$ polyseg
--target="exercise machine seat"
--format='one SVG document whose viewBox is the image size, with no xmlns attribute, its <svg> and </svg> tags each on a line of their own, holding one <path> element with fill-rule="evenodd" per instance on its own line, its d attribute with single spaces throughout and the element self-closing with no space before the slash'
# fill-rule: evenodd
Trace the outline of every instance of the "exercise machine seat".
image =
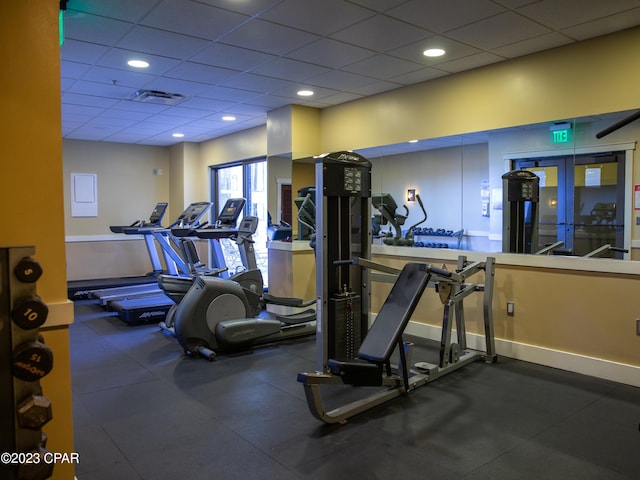
<svg viewBox="0 0 640 480">
<path fill-rule="evenodd" d="M 329 369 L 333 374 L 341 376 L 345 383 L 363 386 L 368 385 L 382 385 L 383 365 L 389 364 L 390 358 L 396 346 L 402 342 L 401 337 L 428 283 L 431 276 L 426 264 L 420 263 L 408 263 L 403 268 L 358 351 L 356 359 L 329 359 L 328 364 Z"/>
</svg>

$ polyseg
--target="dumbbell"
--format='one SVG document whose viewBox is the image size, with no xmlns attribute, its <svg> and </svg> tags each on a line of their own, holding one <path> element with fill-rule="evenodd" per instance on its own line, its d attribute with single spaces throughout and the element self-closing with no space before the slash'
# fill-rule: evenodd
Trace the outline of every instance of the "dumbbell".
<svg viewBox="0 0 640 480">
<path fill-rule="evenodd" d="M 51 401 L 45 396 L 32 394 L 17 405 L 17 419 L 20 427 L 35 430 L 39 429 L 53 418 L 51 405 Z"/>
<path fill-rule="evenodd" d="M 28 341 L 15 348 L 12 358 L 12 371 L 14 376 L 25 381 L 35 381 L 39 380 L 48 374 L 53 369 L 53 354 L 50 348 L 41 341 Z"/>
<path fill-rule="evenodd" d="M 37 328 L 41 326 L 45 323 L 48 313 L 48 307 L 39 297 L 33 296 L 16 304 L 11 313 L 13 321 L 22 329 L 29 330 Z"/>
<path fill-rule="evenodd" d="M 44 480 L 49 478 L 53 475 L 54 463 L 40 460 L 39 462 L 27 462 L 19 464 L 17 471 L 17 478 L 20 480 Z M 49 453 L 45 448 L 39 447 L 31 451 L 32 458 L 44 459 L 45 454 Z"/>
<path fill-rule="evenodd" d="M 39 279 L 43 272 L 42 268 L 38 261 L 32 257 L 23 257 L 18 263 L 14 269 L 14 273 L 19 280 L 24 283 L 35 283 Z"/>
</svg>

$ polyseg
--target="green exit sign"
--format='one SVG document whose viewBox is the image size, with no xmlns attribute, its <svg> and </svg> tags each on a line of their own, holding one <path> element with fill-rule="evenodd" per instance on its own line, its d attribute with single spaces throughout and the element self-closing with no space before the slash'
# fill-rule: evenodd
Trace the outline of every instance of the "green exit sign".
<svg viewBox="0 0 640 480">
<path fill-rule="evenodd" d="M 572 135 L 571 124 L 567 123 L 563 123 L 561 124 L 555 124 L 550 127 L 550 139 L 551 143 L 556 144 L 569 143 L 572 139 Z"/>
</svg>

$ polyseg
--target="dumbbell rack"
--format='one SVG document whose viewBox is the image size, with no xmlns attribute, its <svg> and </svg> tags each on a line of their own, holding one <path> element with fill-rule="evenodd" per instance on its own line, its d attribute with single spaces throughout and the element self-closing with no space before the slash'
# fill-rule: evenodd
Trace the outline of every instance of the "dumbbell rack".
<svg viewBox="0 0 640 480">
<path fill-rule="evenodd" d="M 41 427 L 52 419 L 51 401 L 43 395 L 40 380 L 53 369 L 53 356 L 50 348 L 45 345 L 38 329 L 46 322 L 48 308 L 37 295 L 35 283 L 43 273 L 42 266 L 33 258 L 35 247 L 0 247 L 0 433 L 0 453 L 4 453 L 0 467 L 0 478 L 10 480 L 32 479 L 37 480 L 49 478 L 53 472 L 53 464 L 45 461 L 46 436 Z"/>
<path fill-rule="evenodd" d="M 462 240 L 462 237 L 464 233 L 463 229 L 456 231 L 447 231 L 443 229 L 439 229 L 435 230 L 431 229 L 421 229 L 414 233 L 414 239 L 421 237 L 425 238 L 428 237 L 436 237 L 448 239 L 456 239 L 455 243 L 450 247 L 447 243 L 447 248 L 453 248 L 460 249 Z M 417 240 L 414 240 L 414 246 L 423 246 L 416 244 Z M 444 248 L 441 246 L 431 246 L 437 248 Z M 425 246 L 430 246 L 427 241 Z"/>
</svg>

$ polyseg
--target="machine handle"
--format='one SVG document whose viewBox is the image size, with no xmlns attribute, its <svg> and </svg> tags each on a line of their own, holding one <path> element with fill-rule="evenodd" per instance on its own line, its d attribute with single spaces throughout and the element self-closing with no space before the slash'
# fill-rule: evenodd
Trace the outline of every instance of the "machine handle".
<svg viewBox="0 0 640 480">
<path fill-rule="evenodd" d="M 452 276 L 452 272 L 432 266 L 433 265 L 428 265 L 428 270 L 433 273 L 440 276 L 448 278 Z"/>
<path fill-rule="evenodd" d="M 333 262 L 334 267 L 335 266 L 350 265 L 354 263 L 354 261 L 350 259 L 346 260 L 337 260 Z"/>
</svg>

